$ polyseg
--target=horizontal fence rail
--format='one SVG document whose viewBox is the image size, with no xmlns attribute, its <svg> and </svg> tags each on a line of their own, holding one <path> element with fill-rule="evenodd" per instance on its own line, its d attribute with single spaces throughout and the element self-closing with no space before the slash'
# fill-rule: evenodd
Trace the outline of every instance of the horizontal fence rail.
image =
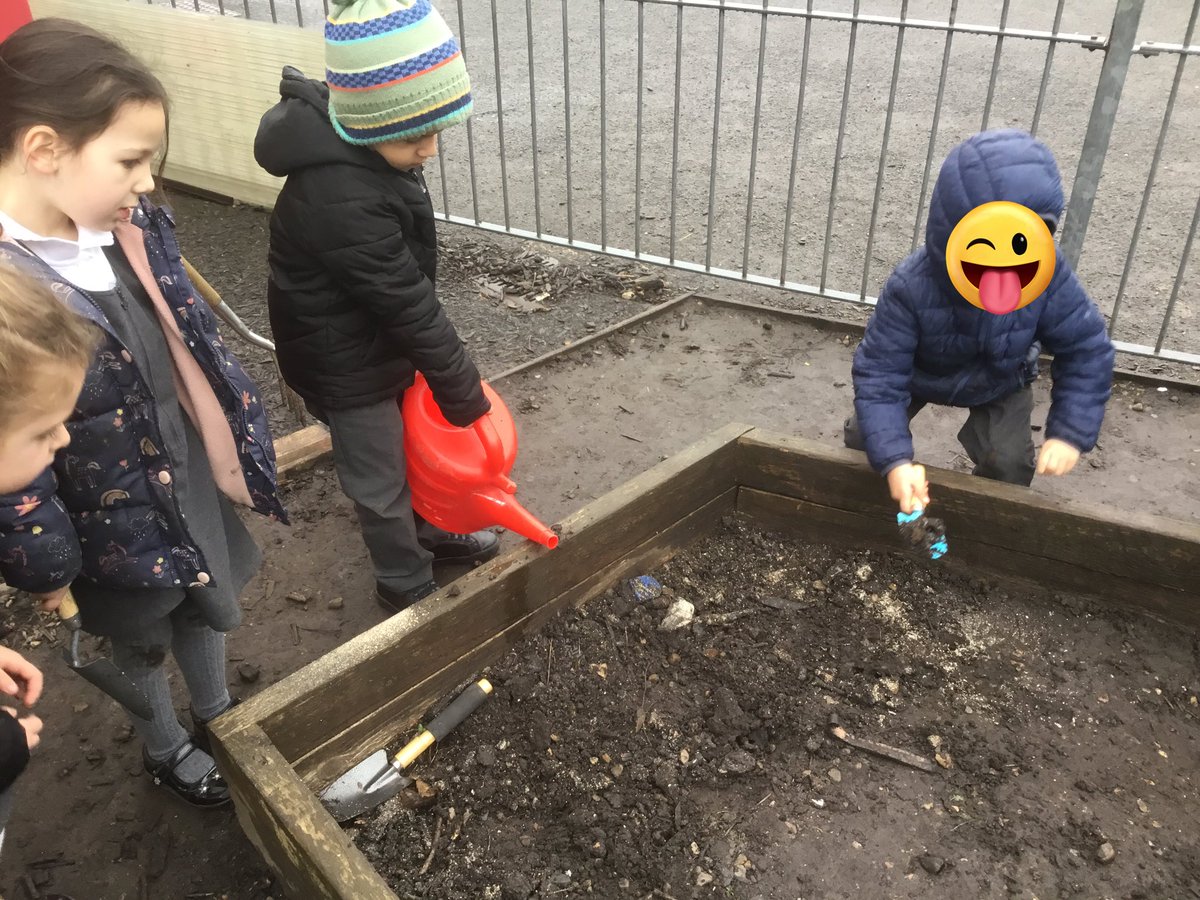
<svg viewBox="0 0 1200 900">
<path fill-rule="evenodd" d="M 957 141 L 988 127 L 1025 127 L 1047 142 L 1058 156 L 1070 197 L 1061 246 L 1106 316 L 1121 351 L 1200 366 L 1200 307 L 1190 266 L 1200 212 L 1200 120 L 1189 113 L 1198 89 L 1189 60 L 1200 53 L 1195 31 L 1200 1 L 1154 4 L 1139 0 L 1001 0 L 893 0 L 444 0 L 437 5 L 461 41 L 473 82 L 477 111 L 467 127 L 444 134 L 438 165 L 426 173 L 443 221 L 698 273 L 870 305 L 893 266 L 923 241 L 927 205 L 941 158 Z M 319 30 L 328 9 L 327 0 L 128 0 Z"/>
</svg>

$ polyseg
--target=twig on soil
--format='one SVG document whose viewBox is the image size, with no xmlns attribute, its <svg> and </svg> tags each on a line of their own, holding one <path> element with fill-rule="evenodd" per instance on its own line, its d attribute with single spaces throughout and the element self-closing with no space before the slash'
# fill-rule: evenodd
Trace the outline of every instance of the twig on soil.
<svg viewBox="0 0 1200 900">
<path fill-rule="evenodd" d="M 792 380 L 796 377 L 794 374 L 782 372 L 767 371 L 767 376 L 769 377 Z"/>
<path fill-rule="evenodd" d="M 21 885 L 25 890 L 28 896 L 28 900 L 41 900 L 43 894 L 28 874 L 22 874 L 20 881 Z"/>
<path fill-rule="evenodd" d="M 639 443 L 643 443 L 644 442 L 640 439 L 631 435 L 622 433 L 621 436 L 629 440 Z"/>
<path fill-rule="evenodd" d="M 294 622 L 291 626 L 293 637 L 293 644 L 298 646 L 301 642 L 301 637 L 300 633 L 299 628 Z"/>
<path fill-rule="evenodd" d="M 433 860 L 439 842 L 444 820 L 439 816 L 436 823 L 435 830 L 431 844 L 431 849 L 424 863 L 419 871 L 419 876 L 424 876 L 428 871 Z"/>
<path fill-rule="evenodd" d="M 548 644 L 547 674 L 546 679 L 546 683 L 549 684 L 551 673 L 551 667 L 553 656 L 553 642 L 551 639 Z"/>
<path fill-rule="evenodd" d="M 835 738 L 851 746 L 923 771 L 934 773 L 938 771 L 934 763 L 919 755 L 896 747 L 873 741 L 850 736 L 840 724 L 835 714 L 831 713 L 829 719 L 829 732 Z"/>
<path fill-rule="evenodd" d="M 713 614 L 699 618 L 705 626 L 717 626 L 731 623 L 745 617 L 761 611 L 752 607 L 747 609 L 739 610 L 726 613 Z"/>
</svg>

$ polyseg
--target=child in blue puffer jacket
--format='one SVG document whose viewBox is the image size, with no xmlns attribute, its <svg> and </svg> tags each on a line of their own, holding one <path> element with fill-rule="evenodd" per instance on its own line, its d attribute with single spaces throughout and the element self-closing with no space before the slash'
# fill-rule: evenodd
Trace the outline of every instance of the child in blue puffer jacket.
<svg viewBox="0 0 1200 900">
<path fill-rule="evenodd" d="M 1065 475 L 1096 443 L 1111 389 L 1115 353 L 1103 317 L 1052 240 L 1064 206 L 1061 178 L 1051 150 L 1028 134 L 1017 130 L 996 130 L 975 135 L 953 149 L 944 162 L 931 197 L 925 245 L 906 258 L 889 277 L 853 361 L 855 413 L 845 424 L 845 446 L 866 451 L 872 467 L 886 476 L 892 496 L 905 514 L 929 505 L 929 493 L 923 467 L 915 464 L 909 421 L 928 403 L 965 408 L 971 411 L 958 436 L 980 476 L 1028 486 L 1036 474 Z M 1041 350 L 1052 353 L 1052 400 L 1040 454 L 1036 453 L 1031 435 L 1032 391 Z"/>
</svg>

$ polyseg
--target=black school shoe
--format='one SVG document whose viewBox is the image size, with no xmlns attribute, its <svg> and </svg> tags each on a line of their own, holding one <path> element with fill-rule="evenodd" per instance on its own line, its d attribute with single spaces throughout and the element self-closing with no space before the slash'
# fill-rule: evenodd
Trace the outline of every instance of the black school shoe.
<svg viewBox="0 0 1200 900">
<path fill-rule="evenodd" d="M 188 741 L 166 760 L 157 763 L 150 759 L 143 748 L 143 761 L 145 769 L 151 776 L 155 784 L 163 787 L 181 799 L 193 806 L 204 808 L 220 807 L 231 802 L 229 787 L 214 765 L 198 782 L 185 782 L 175 774 L 175 770 L 186 758 L 199 749 L 193 741 Z"/>
<path fill-rule="evenodd" d="M 434 593 L 440 588 L 434 579 L 405 591 L 398 591 L 387 587 L 380 583 L 376 582 L 376 599 L 380 606 L 392 613 L 398 613 L 410 607 L 422 599 Z"/>
<path fill-rule="evenodd" d="M 485 530 L 467 534 L 444 532 L 432 538 L 420 538 L 419 542 L 424 549 L 433 553 L 435 566 L 445 565 L 476 566 L 496 556 L 499 550 L 499 539 L 493 532 Z"/>
<path fill-rule="evenodd" d="M 243 700 L 238 697 L 232 697 L 229 704 L 212 717 L 206 720 L 200 720 L 193 710 L 189 709 L 193 726 L 193 744 L 212 757 L 211 738 L 208 727 L 209 723 L 240 704 Z"/>
</svg>

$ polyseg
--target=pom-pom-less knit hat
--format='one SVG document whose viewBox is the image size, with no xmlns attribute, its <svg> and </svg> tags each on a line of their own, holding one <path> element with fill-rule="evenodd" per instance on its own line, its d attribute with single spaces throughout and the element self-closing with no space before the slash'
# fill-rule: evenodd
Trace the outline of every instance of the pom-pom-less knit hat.
<svg viewBox="0 0 1200 900">
<path fill-rule="evenodd" d="M 330 118 L 337 133 L 349 143 L 363 145 L 394 140 L 414 140 L 467 119 L 473 110 L 469 79 L 459 45 L 443 18 L 427 0 L 333 0 L 325 28 L 327 81 L 330 89 Z"/>
</svg>

